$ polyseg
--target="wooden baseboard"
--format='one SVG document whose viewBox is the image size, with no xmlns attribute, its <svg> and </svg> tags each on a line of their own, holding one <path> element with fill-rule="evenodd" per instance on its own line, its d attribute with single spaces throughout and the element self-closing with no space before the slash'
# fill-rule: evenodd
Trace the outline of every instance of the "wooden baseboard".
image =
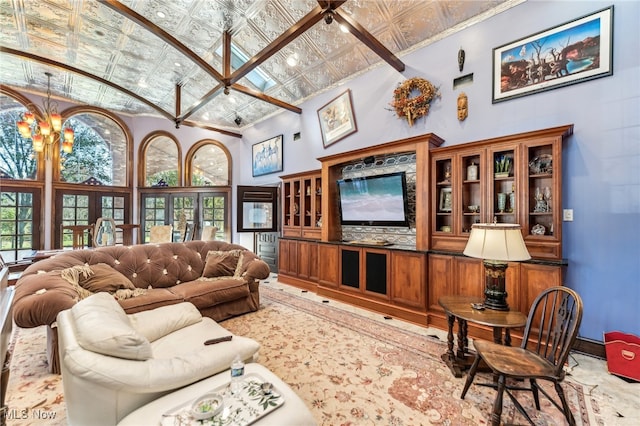
<svg viewBox="0 0 640 426">
<path fill-rule="evenodd" d="M 603 342 L 596 341 L 591 339 L 582 338 L 578 337 L 575 342 L 573 348 L 574 351 L 602 359 L 606 359 L 605 347 Z"/>
</svg>

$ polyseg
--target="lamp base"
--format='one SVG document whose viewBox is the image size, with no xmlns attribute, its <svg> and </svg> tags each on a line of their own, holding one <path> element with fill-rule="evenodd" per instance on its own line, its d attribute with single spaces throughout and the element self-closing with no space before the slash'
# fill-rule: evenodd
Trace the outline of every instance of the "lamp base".
<svg viewBox="0 0 640 426">
<path fill-rule="evenodd" d="M 506 262 L 495 261 L 491 260 L 484 260 L 485 274 L 485 295 L 484 306 L 488 309 L 503 311 L 508 311 L 509 307 L 507 301 L 506 302 L 507 294 L 505 284 L 505 272 L 508 266 Z"/>
</svg>

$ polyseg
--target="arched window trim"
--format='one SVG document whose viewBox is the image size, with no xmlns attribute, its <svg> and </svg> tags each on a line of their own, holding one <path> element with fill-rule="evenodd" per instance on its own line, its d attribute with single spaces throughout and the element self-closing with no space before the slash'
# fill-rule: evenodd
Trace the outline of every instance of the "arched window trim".
<svg viewBox="0 0 640 426">
<path fill-rule="evenodd" d="M 127 163 L 126 168 L 126 185 L 122 186 L 128 188 L 132 187 L 133 169 L 133 137 L 128 127 L 122 119 L 110 111 L 97 107 L 86 105 L 71 107 L 61 112 L 63 123 L 74 116 L 86 113 L 93 113 L 104 117 L 113 121 L 121 128 L 126 140 L 126 159 Z M 61 173 L 60 166 L 60 149 L 55 145 L 53 152 L 53 182 L 61 182 L 60 177 Z M 74 183 L 70 185 L 81 185 L 83 184 Z"/>
<path fill-rule="evenodd" d="M 26 108 L 31 110 L 35 114 L 37 119 L 42 120 L 43 114 L 41 109 L 33 101 L 16 91 L 4 85 L 0 85 L 0 94 L 2 94 L 12 98 Z M 35 180 L 38 181 L 44 182 L 45 178 L 45 163 L 44 152 L 37 153 L 37 164 Z M 54 144 L 54 151 L 56 151 L 58 140 Z M 32 180 L 20 180 L 27 182 L 32 182 Z M 25 140 L 25 143 L 31 143 Z"/>
<path fill-rule="evenodd" d="M 164 136 L 172 140 L 176 144 L 178 155 L 177 173 L 178 177 L 178 186 L 183 186 L 182 157 L 182 151 L 181 144 L 174 135 L 166 131 L 155 131 L 145 136 L 140 143 L 138 155 L 138 188 L 146 187 L 146 161 L 147 151 L 151 143 L 155 138 Z"/>
<path fill-rule="evenodd" d="M 192 186 L 193 169 L 192 168 L 194 156 L 201 147 L 208 145 L 213 145 L 219 147 L 223 151 L 227 158 L 227 168 L 228 174 L 227 178 L 228 186 L 232 186 L 232 157 L 230 152 L 226 146 L 220 142 L 212 139 L 204 139 L 197 142 L 188 150 L 186 158 L 186 174 L 185 178 L 186 186 Z"/>
</svg>

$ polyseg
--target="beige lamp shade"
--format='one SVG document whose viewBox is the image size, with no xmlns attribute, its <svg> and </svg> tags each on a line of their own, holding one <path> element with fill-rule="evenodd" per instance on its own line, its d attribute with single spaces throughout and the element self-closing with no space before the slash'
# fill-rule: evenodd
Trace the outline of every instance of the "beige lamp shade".
<svg viewBox="0 0 640 426">
<path fill-rule="evenodd" d="M 522 261 L 530 259 L 531 257 L 525 245 L 521 232 L 521 226 L 517 224 L 507 224 L 490 223 L 486 224 L 473 224 L 468 241 L 463 253 L 469 257 L 501 261 Z"/>
</svg>

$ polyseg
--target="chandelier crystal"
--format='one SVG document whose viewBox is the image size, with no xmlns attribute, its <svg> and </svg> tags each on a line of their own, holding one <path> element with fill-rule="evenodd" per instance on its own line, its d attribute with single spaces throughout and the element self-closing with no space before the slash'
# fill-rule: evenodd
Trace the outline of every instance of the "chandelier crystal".
<svg viewBox="0 0 640 426">
<path fill-rule="evenodd" d="M 39 153 L 44 151 L 46 160 L 50 158 L 52 148 L 56 140 L 62 141 L 62 150 L 66 153 L 71 153 L 73 148 L 74 138 L 74 131 L 70 128 L 66 128 L 62 131 L 62 118 L 57 109 L 57 103 L 51 100 L 50 80 L 53 75 L 48 72 L 44 72 L 48 79 L 47 88 L 47 98 L 43 100 L 44 116 L 42 121 L 36 119 L 36 115 L 30 108 L 16 124 L 19 132 L 23 138 L 32 140 L 33 150 Z"/>
</svg>

